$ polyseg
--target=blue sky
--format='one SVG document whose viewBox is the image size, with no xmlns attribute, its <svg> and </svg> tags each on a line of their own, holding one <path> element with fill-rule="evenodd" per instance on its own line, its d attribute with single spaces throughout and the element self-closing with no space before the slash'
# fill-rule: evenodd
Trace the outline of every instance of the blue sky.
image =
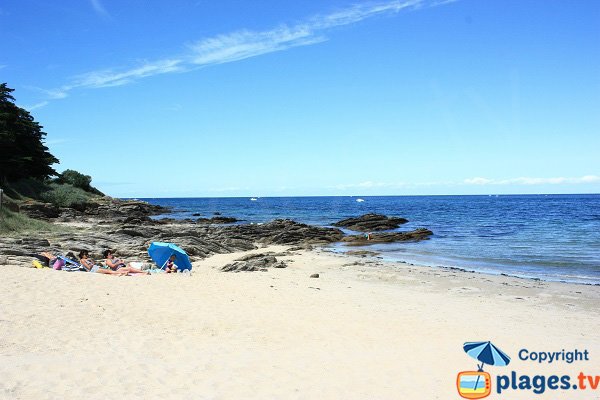
<svg viewBox="0 0 600 400">
<path fill-rule="evenodd" d="M 237 1 L 71 0 L 55 1 L 10 0 L 0 3 L 0 80 L 16 90 L 17 104 L 30 110 L 48 134 L 46 143 L 61 162 L 57 170 L 74 169 L 93 176 L 93 184 L 109 195 L 126 197 L 459 194 L 517 193 L 600 193 L 600 1 L 399 0 L 371 2 L 333 1 L 311 2 L 283 1 Z"/>
</svg>

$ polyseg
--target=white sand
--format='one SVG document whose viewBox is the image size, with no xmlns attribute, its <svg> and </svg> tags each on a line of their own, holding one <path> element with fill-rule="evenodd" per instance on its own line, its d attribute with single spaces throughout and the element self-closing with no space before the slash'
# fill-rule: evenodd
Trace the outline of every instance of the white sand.
<svg viewBox="0 0 600 400">
<path fill-rule="evenodd" d="M 575 376 L 581 371 L 600 375 L 600 291 L 598 287 L 541 282 L 429 268 L 349 265 L 359 259 L 317 252 L 310 252 L 283 258 L 290 261 L 288 268 L 265 272 L 225 273 L 215 270 L 241 254 L 219 255 L 195 264 L 193 276 L 168 275 L 124 277 L 0 266 L 0 399 L 118 399 L 123 398 L 186 399 L 459 399 L 455 386 L 456 372 L 473 369 L 476 363 L 461 350 L 464 341 L 491 340 L 514 358 L 510 367 L 488 367 L 490 373 L 569 374 Z M 571 364 L 542 365 L 518 360 L 516 353 L 522 348 L 534 350 L 589 349 L 591 361 Z M 531 399 L 599 399 L 600 391 L 547 392 L 543 395 L 514 391 L 502 396 L 492 394 L 490 398 Z M 321 273 L 320 279 L 308 278 L 311 273 Z"/>
</svg>

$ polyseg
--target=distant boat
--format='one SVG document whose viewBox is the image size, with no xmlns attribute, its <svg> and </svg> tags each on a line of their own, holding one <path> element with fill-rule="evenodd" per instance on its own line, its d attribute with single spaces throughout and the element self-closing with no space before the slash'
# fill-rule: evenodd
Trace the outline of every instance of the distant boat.
<svg viewBox="0 0 600 400">
<path fill-rule="evenodd" d="M 250 197 L 250 201 L 257 201 L 257 198 L 253 198 L 255 197 L 251 198 Z"/>
<path fill-rule="evenodd" d="M 364 202 L 365 200 L 361 198 L 359 198 L 355 200 L 357 201 L 355 202 Z"/>
</svg>

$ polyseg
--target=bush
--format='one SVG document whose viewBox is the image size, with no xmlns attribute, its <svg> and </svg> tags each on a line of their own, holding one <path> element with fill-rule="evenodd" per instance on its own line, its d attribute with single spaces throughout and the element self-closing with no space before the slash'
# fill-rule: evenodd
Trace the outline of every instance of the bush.
<svg viewBox="0 0 600 400">
<path fill-rule="evenodd" d="M 67 169 L 62 173 L 56 181 L 60 183 L 65 183 L 84 190 L 84 191 L 89 192 L 94 194 L 103 195 L 100 191 L 95 188 L 91 186 L 92 177 L 88 175 L 83 174 L 75 170 Z"/>
<path fill-rule="evenodd" d="M 86 191 L 89 191 L 92 178 L 88 175 L 85 175 L 74 170 L 66 169 L 60 176 L 60 180 L 64 183 L 66 183 L 78 188 L 80 188 Z"/>
<path fill-rule="evenodd" d="M 91 195 L 82 189 L 69 184 L 63 184 L 51 183 L 49 186 L 51 189 L 41 194 L 40 199 L 47 202 L 54 204 L 60 207 L 69 207 L 79 209 L 83 209 Z"/>
</svg>

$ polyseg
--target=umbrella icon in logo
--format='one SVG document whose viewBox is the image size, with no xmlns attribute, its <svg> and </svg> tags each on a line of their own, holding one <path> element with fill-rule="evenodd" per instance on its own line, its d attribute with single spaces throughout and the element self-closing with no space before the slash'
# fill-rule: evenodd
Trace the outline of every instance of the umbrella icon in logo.
<svg viewBox="0 0 600 400">
<path fill-rule="evenodd" d="M 489 373 L 482 371 L 485 364 L 497 366 L 507 366 L 510 362 L 510 357 L 503 352 L 489 341 L 485 342 L 470 342 L 464 343 L 463 348 L 467 354 L 481 363 L 478 367 L 478 371 L 465 371 L 458 374 L 457 379 L 457 388 L 461 397 L 469 399 L 480 399 L 488 396 L 491 392 L 491 378 Z"/>
<path fill-rule="evenodd" d="M 464 351 L 470 356 L 482 363 L 478 368 L 479 371 L 483 371 L 484 364 L 496 366 L 507 366 L 510 362 L 510 357 L 503 352 L 489 341 L 484 342 L 466 342 L 463 346 Z"/>
</svg>

